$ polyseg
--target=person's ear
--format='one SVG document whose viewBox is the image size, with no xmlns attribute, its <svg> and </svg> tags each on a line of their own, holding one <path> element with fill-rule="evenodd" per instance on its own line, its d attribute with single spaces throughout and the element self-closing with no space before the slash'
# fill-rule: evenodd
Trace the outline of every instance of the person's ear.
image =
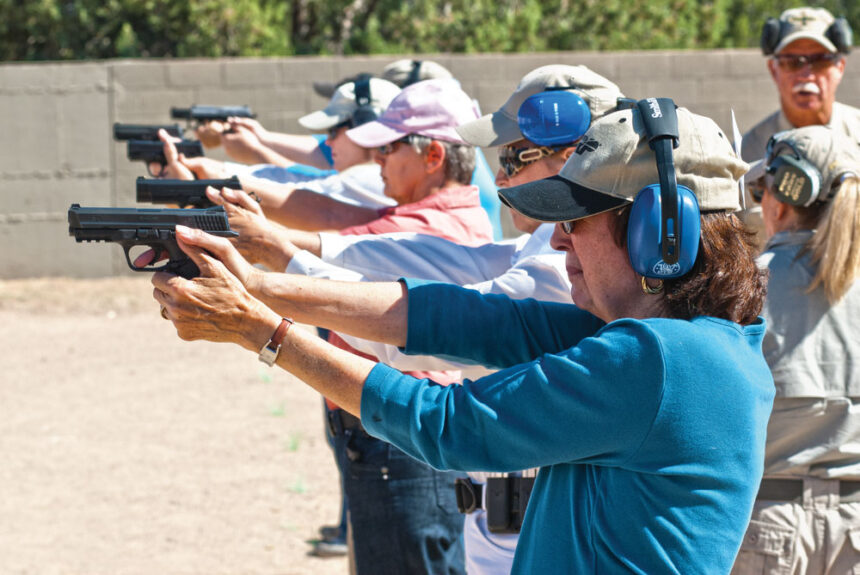
<svg viewBox="0 0 860 575">
<path fill-rule="evenodd" d="M 792 210 L 791 206 L 788 204 L 777 200 L 775 208 L 775 212 L 776 220 L 782 222 L 787 218 Z"/>
<path fill-rule="evenodd" d="M 440 170 L 444 171 L 446 159 L 446 151 L 444 146 L 438 141 L 432 140 L 425 151 L 424 158 L 425 168 L 428 174 L 432 174 Z"/>
<path fill-rule="evenodd" d="M 570 146 L 572 147 L 568 147 L 561 151 L 561 157 L 566 161 L 571 157 L 576 150 L 577 146 L 575 145 Z"/>
</svg>

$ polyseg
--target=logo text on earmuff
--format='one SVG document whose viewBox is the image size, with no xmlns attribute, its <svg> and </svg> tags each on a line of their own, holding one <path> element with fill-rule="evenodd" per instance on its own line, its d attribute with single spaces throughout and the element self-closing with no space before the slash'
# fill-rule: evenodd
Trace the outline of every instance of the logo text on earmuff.
<svg viewBox="0 0 860 575">
<path fill-rule="evenodd" d="M 656 98 L 649 98 L 645 101 L 647 101 L 651 110 L 651 118 L 659 118 L 663 116 L 663 115 L 658 102 Z"/>
<path fill-rule="evenodd" d="M 666 276 L 678 273 L 681 268 L 680 263 L 666 264 L 663 260 L 659 260 L 652 268 L 652 273 L 656 276 Z"/>
</svg>

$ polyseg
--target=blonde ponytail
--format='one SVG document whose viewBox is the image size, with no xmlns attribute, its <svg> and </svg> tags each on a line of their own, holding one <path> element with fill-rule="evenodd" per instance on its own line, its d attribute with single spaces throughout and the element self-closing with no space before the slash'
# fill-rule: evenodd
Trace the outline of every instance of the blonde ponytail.
<svg viewBox="0 0 860 575">
<path fill-rule="evenodd" d="M 816 232 L 806 246 L 811 252 L 812 262 L 817 271 L 808 288 L 807 294 L 813 291 L 821 285 L 830 304 L 838 302 L 850 288 L 860 273 L 860 178 L 852 174 L 844 179 L 822 215 Z"/>
</svg>

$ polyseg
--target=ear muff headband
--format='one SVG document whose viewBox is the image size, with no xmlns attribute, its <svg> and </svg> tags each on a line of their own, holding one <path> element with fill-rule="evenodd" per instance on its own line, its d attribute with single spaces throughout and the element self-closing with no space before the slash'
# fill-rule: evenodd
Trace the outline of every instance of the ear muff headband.
<svg viewBox="0 0 860 575">
<path fill-rule="evenodd" d="M 557 146 L 574 142 L 582 137 L 591 124 L 591 113 L 587 103 L 581 97 L 564 87 L 531 95 L 523 102 L 518 110 L 517 120 L 519 128 L 525 138 L 532 142 L 541 146 Z"/>
<path fill-rule="evenodd" d="M 421 70 L 422 62 L 421 60 L 412 60 L 412 67 L 409 74 L 402 87 L 405 87 L 411 85 L 420 81 L 420 74 Z"/>
<path fill-rule="evenodd" d="M 834 20 L 825 32 L 825 37 L 832 42 L 839 53 L 846 54 L 850 53 L 853 43 L 853 33 L 849 23 L 843 16 Z M 768 17 L 763 25 L 760 43 L 762 51 L 764 55 L 772 55 L 784 35 L 784 23 L 776 18 Z"/>
<path fill-rule="evenodd" d="M 785 141 L 775 143 L 774 138 L 770 138 L 767 149 L 767 158 L 773 158 L 768 161 L 766 172 L 772 175 L 773 181 L 770 190 L 777 198 L 781 202 L 797 206 L 808 207 L 816 201 L 826 199 L 820 197 L 822 185 L 820 173 L 816 167 L 805 159 L 791 142 Z M 788 149 L 791 154 L 779 154 L 783 149 Z"/>
<path fill-rule="evenodd" d="M 636 272 L 645 277 L 667 279 L 679 277 L 690 271 L 697 257 L 701 226 L 698 202 L 693 191 L 677 184 L 672 154 L 673 149 L 679 145 L 679 137 L 677 115 L 674 102 L 668 98 L 650 98 L 637 102 L 636 106 L 642 119 L 649 144 L 656 156 L 659 184 L 651 184 L 638 192 L 633 204 L 628 224 L 628 253 L 632 267 Z"/>
<path fill-rule="evenodd" d="M 377 119 L 377 114 L 372 105 L 370 82 L 371 76 L 368 74 L 360 74 L 356 79 L 354 83 L 354 91 L 357 108 L 352 115 L 350 123 L 351 127 L 355 127 L 373 121 Z"/>
</svg>

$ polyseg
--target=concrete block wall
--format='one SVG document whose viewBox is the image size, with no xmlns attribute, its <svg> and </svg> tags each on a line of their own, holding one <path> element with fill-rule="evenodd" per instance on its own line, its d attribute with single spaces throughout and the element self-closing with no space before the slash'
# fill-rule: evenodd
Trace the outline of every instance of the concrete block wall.
<svg viewBox="0 0 860 575">
<path fill-rule="evenodd" d="M 117 245 L 77 244 L 67 234 L 67 209 L 72 202 L 87 206 L 134 206 L 134 180 L 145 173 L 144 165 L 127 161 L 124 144 L 112 142 L 112 123 L 169 123 L 169 108 L 194 104 L 250 105 L 264 125 L 273 130 L 302 133 L 297 118 L 326 104 L 311 88 L 312 81 L 330 81 L 362 71 L 380 72 L 395 56 L 341 58 L 323 57 L 199 60 L 119 60 L 80 63 L 0 64 L 0 279 L 47 276 L 96 277 L 129 273 L 122 250 Z M 710 116 L 730 134 L 733 109 L 742 132 L 777 107 L 777 94 L 759 51 L 753 50 L 718 51 L 580 52 L 502 55 L 443 55 L 427 56 L 450 69 L 487 113 L 502 105 L 524 73 L 545 64 L 584 64 L 616 82 L 631 97 L 666 96 L 699 113 Z M 851 56 L 838 100 L 860 107 L 860 56 Z M 218 149 L 208 155 L 224 160 Z M 492 150 L 486 154 L 495 167 Z"/>
</svg>

